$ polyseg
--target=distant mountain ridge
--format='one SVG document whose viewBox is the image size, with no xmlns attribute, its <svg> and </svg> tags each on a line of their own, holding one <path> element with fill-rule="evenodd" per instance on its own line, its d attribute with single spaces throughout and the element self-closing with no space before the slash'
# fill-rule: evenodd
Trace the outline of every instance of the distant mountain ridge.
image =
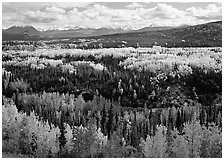
<svg viewBox="0 0 224 160">
<path fill-rule="evenodd" d="M 82 37 L 97 36 L 123 33 L 134 32 L 154 31 L 171 29 L 176 27 L 165 27 L 163 26 L 159 27 L 152 26 L 146 27 L 139 29 L 134 29 L 130 27 L 117 28 L 113 27 L 105 27 L 94 29 L 96 28 L 85 28 L 77 26 L 71 27 L 66 27 L 62 28 L 52 27 L 47 30 L 43 31 L 38 30 L 32 26 L 13 26 L 6 29 L 2 30 L 3 34 L 3 39 L 16 39 L 16 37 L 23 39 L 24 37 L 28 38 L 32 38 L 32 36 L 42 38 L 40 37 L 51 38 L 67 38 Z M 26 37 L 29 36 L 31 37 Z"/>
<path fill-rule="evenodd" d="M 128 31 L 126 30 L 121 29 L 105 28 L 100 28 L 96 29 L 92 28 L 78 28 L 76 29 L 59 30 L 49 30 L 42 32 L 42 35 L 46 37 L 46 36 L 49 37 L 60 38 L 67 37 L 65 38 L 79 37 L 96 36 L 103 35 L 119 33 L 123 33 Z"/>
<path fill-rule="evenodd" d="M 122 45 L 128 46 L 134 46 L 138 44 L 143 47 L 152 46 L 156 44 L 162 46 L 172 47 L 173 46 L 194 46 L 192 47 L 201 46 L 207 46 L 222 47 L 222 21 L 216 21 L 218 22 L 213 22 L 191 26 L 169 27 L 156 27 L 152 26 L 143 28 L 138 30 L 128 30 L 112 28 L 100 28 L 96 29 L 90 28 L 80 28 L 64 30 L 59 30 L 37 31 L 34 27 L 30 26 L 22 27 L 11 27 L 2 31 L 2 40 L 40 40 L 61 39 L 66 38 L 72 41 L 82 37 L 86 39 L 103 39 L 98 43 L 103 43 L 103 46 L 107 46 L 111 47 L 121 45 L 121 41 L 126 42 L 126 43 Z"/>
<path fill-rule="evenodd" d="M 18 38 L 24 38 L 24 34 L 26 35 L 39 37 L 60 38 L 67 38 L 78 37 L 95 36 L 111 34 L 122 33 L 130 31 L 129 29 L 123 28 L 125 29 L 119 28 L 109 28 L 109 27 L 94 29 L 96 28 L 84 28 L 75 26 L 74 28 L 61 29 L 52 27 L 52 28 L 49 29 L 44 31 L 39 31 L 32 26 L 13 26 L 6 29 L 2 30 L 3 34 L 3 39 L 10 39 L 11 36 L 12 38 L 12 39 L 18 36 Z"/>
</svg>

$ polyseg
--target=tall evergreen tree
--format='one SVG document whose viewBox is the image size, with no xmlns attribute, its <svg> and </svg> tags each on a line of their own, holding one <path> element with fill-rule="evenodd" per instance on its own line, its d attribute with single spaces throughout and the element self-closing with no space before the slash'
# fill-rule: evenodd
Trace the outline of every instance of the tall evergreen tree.
<svg viewBox="0 0 224 160">
<path fill-rule="evenodd" d="M 199 117 L 200 121 L 200 122 L 201 127 L 204 123 L 205 125 L 205 111 L 203 106 L 202 109 L 201 109 Z"/>
<path fill-rule="evenodd" d="M 60 130 L 59 143 L 60 143 L 59 146 L 61 151 L 64 147 L 67 141 L 65 136 L 66 132 L 66 129 L 64 123 L 64 119 L 65 115 L 64 117 L 64 112 L 62 112 L 61 117 L 59 128 Z"/>
<path fill-rule="evenodd" d="M 169 111 L 168 122 L 168 128 L 173 129 L 173 120 L 172 109 L 170 107 Z"/>
<path fill-rule="evenodd" d="M 180 134 L 182 132 L 182 128 L 183 124 L 180 111 L 179 108 L 177 112 L 176 126 L 176 127 Z"/>
<path fill-rule="evenodd" d="M 101 115 L 102 119 L 101 117 L 101 130 L 103 134 L 106 134 L 106 127 L 105 126 L 107 122 L 107 110 L 105 104 L 102 111 L 101 112 L 102 117 Z"/>
<path fill-rule="evenodd" d="M 140 147 L 139 146 L 139 140 L 137 127 L 136 116 L 136 112 L 134 112 L 134 120 L 132 124 L 131 125 L 131 145 L 136 148 Z"/>
<path fill-rule="evenodd" d="M 108 116 L 107 129 L 108 137 L 110 140 L 110 136 L 113 131 L 114 124 L 113 123 L 113 117 L 114 119 L 113 110 L 113 106 L 112 103 L 108 112 Z"/>
</svg>

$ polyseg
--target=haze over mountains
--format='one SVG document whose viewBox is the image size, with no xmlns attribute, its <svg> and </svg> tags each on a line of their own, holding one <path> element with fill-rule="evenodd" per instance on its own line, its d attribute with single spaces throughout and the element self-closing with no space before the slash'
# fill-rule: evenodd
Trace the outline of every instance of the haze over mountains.
<svg viewBox="0 0 224 160">
<path fill-rule="evenodd" d="M 92 28 L 76 28 L 64 30 L 54 29 L 43 31 L 39 31 L 31 26 L 23 26 L 25 27 L 17 26 L 13 26 L 9 28 L 2 31 L 3 35 L 3 40 L 37 40 L 60 39 L 64 38 L 71 39 L 76 39 L 81 37 L 85 37 L 85 39 L 103 39 L 102 43 L 116 43 L 118 40 L 127 42 L 128 45 L 133 45 L 137 43 L 141 44 L 143 46 L 153 45 L 155 42 L 163 46 L 174 46 L 178 44 L 190 46 L 222 46 L 222 21 L 208 23 L 192 26 L 184 26 L 176 27 L 168 26 L 155 27 L 151 26 L 136 30 L 120 28 L 100 28 L 96 29 Z"/>
</svg>

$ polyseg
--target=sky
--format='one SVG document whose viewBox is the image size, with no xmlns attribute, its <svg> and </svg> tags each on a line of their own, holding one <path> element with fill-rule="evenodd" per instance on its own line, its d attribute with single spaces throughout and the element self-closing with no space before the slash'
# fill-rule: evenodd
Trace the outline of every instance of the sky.
<svg viewBox="0 0 224 160">
<path fill-rule="evenodd" d="M 40 30 L 46 30 L 50 28 L 56 28 L 61 29 L 74 27 L 97 28 L 105 27 L 138 29 L 149 26 L 169 26 L 192 25 L 205 23 L 215 21 L 222 20 L 222 4 L 219 2 L 164 2 L 157 3 L 157 2 L 89 2 L 66 2 L 2 2 L 2 28 L 4 29 L 14 25 L 30 25 Z"/>
</svg>

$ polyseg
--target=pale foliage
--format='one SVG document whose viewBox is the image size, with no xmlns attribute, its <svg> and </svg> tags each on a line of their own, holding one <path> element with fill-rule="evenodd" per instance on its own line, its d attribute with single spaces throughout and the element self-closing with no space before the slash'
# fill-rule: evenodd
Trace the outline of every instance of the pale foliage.
<svg viewBox="0 0 224 160">
<path fill-rule="evenodd" d="M 167 157 L 166 153 L 167 147 L 166 134 L 167 130 L 166 127 L 162 126 L 158 126 L 157 129 L 155 136 L 147 136 L 146 141 L 142 140 L 141 144 L 143 151 L 145 157 L 148 158 L 162 158 Z"/>
<path fill-rule="evenodd" d="M 201 144 L 203 136 L 202 128 L 201 127 L 199 121 L 194 120 L 193 122 L 185 124 L 185 126 L 183 132 L 185 132 L 185 133 L 184 137 L 187 142 L 187 144 L 189 151 L 189 157 L 199 158 L 200 156 L 200 152 Z"/>
<path fill-rule="evenodd" d="M 194 120 L 185 124 L 183 130 L 184 134 L 182 136 L 175 128 L 171 133 L 172 141 L 169 147 L 166 138 L 166 127 L 161 126 L 157 127 L 157 130 L 155 136 L 150 136 L 148 135 L 146 140 L 142 140 L 141 145 L 144 157 L 151 158 L 163 158 L 167 157 L 178 158 L 198 158 L 202 157 L 204 158 L 208 157 L 212 158 L 222 157 L 222 134 L 221 129 L 216 126 L 212 124 L 207 128 L 200 125 L 199 121 Z M 169 154 L 168 148 L 172 149 Z"/>
<path fill-rule="evenodd" d="M 175 129 L 172 133 L 174 138 L 171 145 L 171 150 L 174 157 L 181 158 L 187 158 L 189 157 L 189 153 L 188 146 L 186 140 L 183 136 L 179 135 L 178 131 Z"/>
<path fill-rule="evenodd" d="M 7 101 L 5 98 L 4 101 L 6 101 L 2 107 L 3 119 L 2 123 L 3 125 L 2 129 L 3 135 L 3 150 L 5 151 L 12 152 L 16 152 L 20 153 L 21 152 L 25 149 L 26 154 L 29 154 L 35 157 L 46 157 L 50 156 L 55 157 L 59 150 L 59 143 L 57 139 L 57 138 L 59 134 L 59 128 L 53 126 L 49 126 L 48 122 L 43 122 L 38 120 L 38 116 L 37 118 L 32 112 L 29 117 L 27 115 L 23 113 L 19 113 L 16 108 L 12 101 Z M 32 145 L 37 144 L 34 146 Z M 35 137 L 37 138 L 32 138 Z"/>
</svg>

